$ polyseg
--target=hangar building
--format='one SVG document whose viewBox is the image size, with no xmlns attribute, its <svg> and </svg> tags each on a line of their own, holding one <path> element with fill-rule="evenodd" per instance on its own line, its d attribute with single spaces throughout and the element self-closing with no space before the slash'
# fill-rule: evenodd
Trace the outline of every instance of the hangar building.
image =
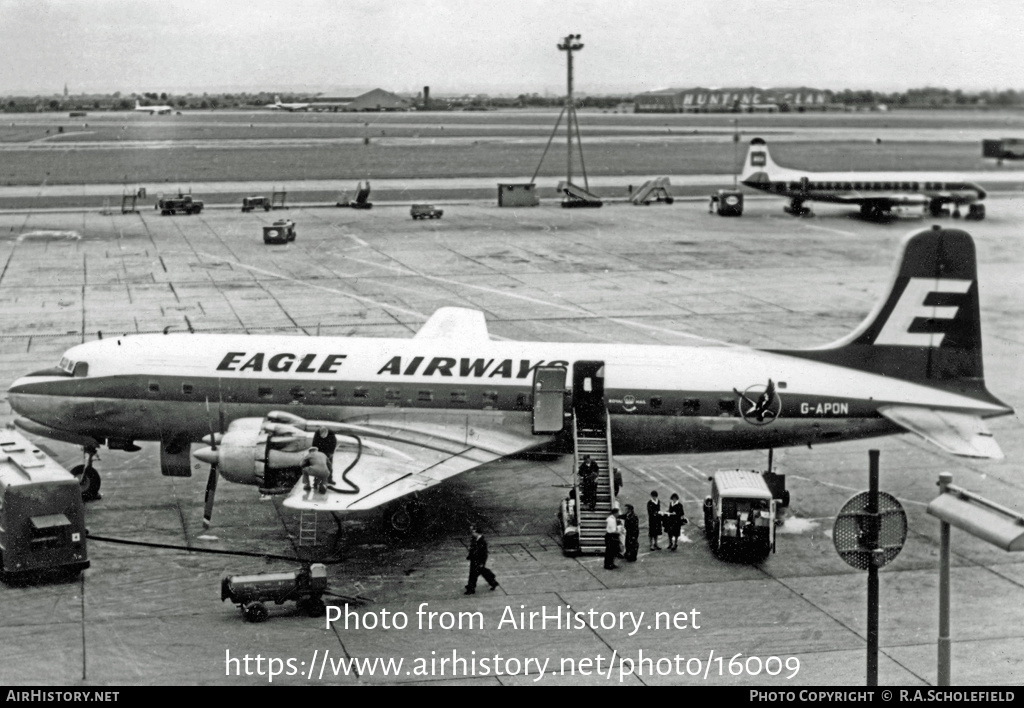
<svg viewBox="0 0 1024 708">
<path fill-rule="evenodd" d="M 635 112 L 640 113 L 728 112 L 802 112 L 808 110 L 826 111 L 833 103 L 832 91 L 804 87 L 794 88 L 748 88 L 719 88 L 665 89 L 639 94 L 635 99 Z"/>
</svg>

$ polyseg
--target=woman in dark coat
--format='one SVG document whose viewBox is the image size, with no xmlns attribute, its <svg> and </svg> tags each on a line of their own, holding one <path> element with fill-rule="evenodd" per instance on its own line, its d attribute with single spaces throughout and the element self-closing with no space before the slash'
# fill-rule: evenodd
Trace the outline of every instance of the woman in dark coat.
<svg viewBox="0 0 1024 708">
<path fill-rule="evenodd" d="M 673 493 L 670 498 L 670 502 L 667 513 L 664 517 L 664 522 L 665 531 L 669 538 L 669 544 L 668 548 L 673 551 L 677 550 L 678 546 L 678 538 L 681 532 L 681 527 L 687 523 L 682 504 L 677 494 Z"/>
<path fill-rule="evenodd" d="M 648 530 L 650 550 L 661 550 L 657 543 L 659 537 L 662 532 L 662 519 L 661 506 L 657 491 L 651 491 L 651 497 L 647 502 Z"/>
</svg>

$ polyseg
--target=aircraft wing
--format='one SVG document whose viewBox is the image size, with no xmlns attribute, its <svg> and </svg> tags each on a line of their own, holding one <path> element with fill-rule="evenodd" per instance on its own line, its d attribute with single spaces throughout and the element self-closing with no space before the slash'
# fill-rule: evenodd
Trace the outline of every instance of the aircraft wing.
<svg viewBox="0 0 1024 708">
<path fill-rule="evenodd" d="M 449 340 L 454 338 L 463 341 L 469 340 L 482 342 L 489 341 L 489 336 L 486 322 L 483 312 L 467 308 L 453 307 L 441 307 L 420 328 L 414 337 L 418 339 L 428 339 Z"/>
<path fill-rule="evenodd" d="M 880 407 L 879 413 L 889 420 L 914 433 L 952 454 L 960 456 L 995 459 L 1003 459 L 1003 453 L 982 419 L 976 415 L 908 406 L 893 405 Z"/>
<path fill-rule="evenodd" d="M 325 494 L 305 490 L 300 479 L 283 503 L 286 507 L 336 512 L 372 509 L 409 494 L 427 489 L 449 478 L 506 456 L 537 447 L 551 441 L 553 437 L 532 435 L 527 417 L 514 424 L 506 414 L 472 411 L 427 416 L 415 412 L 373 415 L 340 423 L 309 421 L 306 430 L 312 430 L 321 425 L 336 432 L 339 444 L 333 460 L 333 483 Z"/>
</svg>

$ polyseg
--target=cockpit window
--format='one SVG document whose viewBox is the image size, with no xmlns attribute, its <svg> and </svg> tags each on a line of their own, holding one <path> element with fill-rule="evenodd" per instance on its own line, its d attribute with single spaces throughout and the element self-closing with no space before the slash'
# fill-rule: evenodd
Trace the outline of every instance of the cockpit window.
<svg viewBox="0 0 1024 708">
<path fill-rule="evenodd" d="M 87 377 L 89 367 L 88 363 L 84 362 L 76 362 L 73 367 L 72 373 L 74 377 Z"/>
<path fill-rule="evenodd" d="M 74 364 L 71 360 L 64 356 L 57 367 L 70 374 L 74 372 Z"/>
</svg>

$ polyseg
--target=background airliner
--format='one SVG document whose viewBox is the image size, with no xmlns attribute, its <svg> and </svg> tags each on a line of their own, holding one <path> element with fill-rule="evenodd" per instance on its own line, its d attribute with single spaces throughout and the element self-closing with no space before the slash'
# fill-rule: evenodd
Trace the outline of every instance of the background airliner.
<svg viewBox="0 0 1024 708">
<path fill-rule="evenodd" d="M 11 384 L 8 398 L 22 430 L 94 449 L 99 445 L 132 451 L 139 440 L 160 440 L 162 474 L 190 476 L 190 444 L 205 438 L 209 447 L 196 451 L 196 458 L 211 463 L 207 511 L 208 519 L 217 477 L 288 495 L 287 507 L 348 512 L 377 507 L 499 458 L 535 448 L 571 451 L 580 428 L 595 428 L 617 454 L 684 453 L 758 449 L 842 441 L 911 431 L 955 455 L 997 459 L 1003 456 L 983 420 L 1013 412 L 985 388 L 974 242 L 964 231 L 934 227 L 906 239 L 890 287 L 872 314 L 851 334 L 826 348 L 795 350 L 619 344 L 492 341 L 481 311 L 440 308 L 411 339 L 180 334 L 123 336 L 84 343 L 68 350 L 57 367 L 31 373 Z M 336 431 L 340 444 L 334 459 L 335 483 L 326 493 L 306 492 L 297 482 L 303 452 L 320 425 Z M 90 464 L 82 476 L 88 485 L 100 481 Z"/>
<path fill-rule="evenodd" d="M 267 108 L 274 109 L 285 110 L 290 112 L 301 111 L 309 111 L 311 104 L 309 103 L 301 103 L 297 102 L 287 103 L 282 103 L 279 96 L 275 96 L 274 104 L 268 104 Z"/>
<path fill-rule="evenodd" d="M 170 114 L 173 110 L 172 106 L 166 105 L 142 106 L 138 100 L 136 100 L 134 110 L 140 112 L 147 112 L 151 115 L 156 114 Z"/>
<path fill-rule="evenodd" d="M 781 167 L 774 162 L 763 139 L 755 137 L 751 142 L 739 181 L 745 186 L 771 194 L 790 198 L 791 202 L 785 211 L 796 216 L 810 215 L 812 211 L 803 205 L 808 201 L 816 201 L 859 205 L 862 216 L 876 218 L 889 214 L 897 206 L 925 206 L 932 216 L 942 216 L 947 205 L 954 205 L 953 217 L 960 217 L 960 205 L 970 205 L 967 218 L 978 220 L 985 218 L 984 205 L 979 203 L 986 198 L 986 192 L 978 185 L 941 174 L 909 172 L 815 172 Z"/>
</svg>

